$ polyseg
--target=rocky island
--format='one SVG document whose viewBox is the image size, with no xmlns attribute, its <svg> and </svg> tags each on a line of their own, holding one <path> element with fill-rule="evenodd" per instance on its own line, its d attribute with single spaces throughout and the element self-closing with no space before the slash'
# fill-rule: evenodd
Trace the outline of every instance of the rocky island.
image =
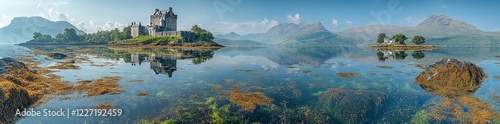
<svg viewBox="0 0 500 124">
<path fill-rule="evenodd" d="M 153 15 L 151 15 L 151 21 L 148 25 L 144 26 L 140 23 L 132 22 L 130 26 L 123 28 L 122 30 L 116 29 L 109 31 L 99 31 L 95 33 L 87 34 L 78 34 L 76 29 L 70 28 L 66 28 L 64 32 L 57 34 L 54 38 L 50 35 L 42 34 L 38 32 L 33 32 L 33 39 L 19 45 L 101 45 L 124 46 L 150 46 L 171 47 L 178 48 L 191 47 L 214 48 L 219 48 L 223 46 L 213 42 L 214 37 L 212 33 L 196 25 L 192 26 L 191 31 L 177 31 L 177 16 L 173 11 L 171 6 L 168 10 L 162 10 L 156 9 Z"/>
<path fill-rule="evenodd" d="M 439 47 L 431 45 L 421 45 L 421 44 L 425 43 L 425 39 L 423 36 L 419 36 L 419 35 L 413 37 L 412 41 L 410 41 L 414 44 L 407 44 L 404 42 L 408 39 L 405 35 L 401 34 L 394 35 L 392 38 L 387 37 L 385 33 L 379 33 L 377 41 L 378 45 L 374 46 L 372 46 L 373 49 L 382 50 L 432 50 L 439 49 Z"/>
</svg>

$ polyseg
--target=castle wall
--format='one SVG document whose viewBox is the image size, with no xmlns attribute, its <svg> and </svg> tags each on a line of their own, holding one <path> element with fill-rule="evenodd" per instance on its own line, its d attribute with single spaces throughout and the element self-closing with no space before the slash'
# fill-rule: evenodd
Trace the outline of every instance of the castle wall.
<svg viewBox="0 0 500 124">
<path fill-rule="evenodd" d="M 142 34 L 145 34 L 145 27 L 143 26 L 139 23 L 137 23 L 133 22 L 131 26 L 131 35 L 132 37 L 136 37 Z"/>
<path fill-rule="evenodd" d="M 175 36 L 180 37 L 182 38 L 182 42 L 187 42 L 196 41 L 196 35 L 193 33 L 189 31 L 165 31 L 161 32 L 156 32 L 153 34 L 151 35 L 156 36 Z"/>
</svg>

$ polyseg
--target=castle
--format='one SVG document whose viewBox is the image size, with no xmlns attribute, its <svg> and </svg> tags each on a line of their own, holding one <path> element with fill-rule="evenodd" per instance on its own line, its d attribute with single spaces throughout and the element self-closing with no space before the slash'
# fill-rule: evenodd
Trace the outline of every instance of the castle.
<svg viewBox="0 0 500 124">
<path fill-rule="evenodd" d="M 144 26 L 140 23 L 132 22 L 131 29 L 131 36 L 133 37 L 137 37 L 141 35 L 160 36 L 177 36 L 182 38 L 182 42 L 191 42 L 196 41 L 196 36 L 193 32 L 189 31 L 177 31 L 177 20 L 178 16 L 172 11 L 172 7 L 168 7 L 170 8 L 167 10 L 163 10 L 155 9 L 155 10 L 154 14 L 150 16 L 150 24 L 146 26 Z"/>
</svg>

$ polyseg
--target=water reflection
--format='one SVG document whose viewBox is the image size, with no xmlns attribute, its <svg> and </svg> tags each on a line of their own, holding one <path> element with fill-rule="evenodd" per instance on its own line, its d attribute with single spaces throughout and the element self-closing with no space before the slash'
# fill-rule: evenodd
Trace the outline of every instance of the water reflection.
<svg viewBox="0 0 500 124">
<path fill-rule="evenodd" d="M 165 74 L 172 78 L 173 72 L 177 70 L 177 60 L 191 60 L 193 65 L 197 65 L 207 61 L 213 58 L 214 52 L 219 49 L 176 49 L 154 48 L 132 48 L 110 47 L 77 46 L 64 47 L 58 46 L 26 46 L 36 51 L 43 51 L 43 53 L 51 53 L 45 55 L 50 55 L 55 53 L 59 54 L 64 53 L 69 53 L 72 58 L 81 54 L 88 54 L 98 56 L 98 57 L 117 61 L 122 60 L 127 63 L 133 66 L 140 66 L 145 62 L 149 63 L 150 69 L 154 71 L 155 74 Z"/>
<path fill-rule="evenodd" d="M 415 59 L 421 59 L 425 57 L 425 53 L 424 53 L 421 51 L 415 51 L 412 53 L 412 57 Z"/>
<path fill-rule="evenodd" d="M 403 50 L 399 51 L 399 50 L 394 51 L 390 50 L 378 50 L 377 54 L 376 54 L 379 61 L 384 61 L 390 58 L 393 58 L 397 60 L 403 60 L 409 55 Z M 411 54 L 414 59 L 421 59 L 425 57 L 425 53 L 421 51 L 413 51 L 413 53 Z"/>
<path fill-rule="evenodd" d="M 96 103 L 106 102 L 127 110 L 129 115 L 125 115 L 121 120 L 131 120 L 123 123 L 146 122 L 157 123 L 171 121 L 182 123 L 224 122 L 229 123 L 291 123 L 295 122 L 326 123 L 356 122 L 363 123 L 403 123 L 428 117 L 427 122 L 454 122 L 447 114 L 429 114 L 459 110 L 465 110 L 460 112 L 481 115 L 485 112 L 490 111 L 489 102 L 483 101 L 472 92 L 453 97 L 442 96 L 413 83 L 416 75 L 421 70 L 413 65 L 426 63 L 445 56 L 462 57 L 458 55 L 450 55 L 448 51 L 460 51 L 452 49 L 437 51 L 378 51 L 356 47 L 263 47 L 208 49 L 175 49 L 153 48 L 65 47 L 56 46 L 52 48 L 31 48 L 54 52 L 68 53 L 69 58 L 83 55 L 98 56 L 91 62 L 102 58 L 117 62 L 116 66 L 110 67 L 93 67 L 79 64 L 83 70 L 73 71 L 62 71 L 63 75 L 70 78 L 74 75 L 85 78 L 87 72 L 105 75 L 114 75 L 123 77 L 120 83 L 127 92 L 114 96 L 101 96 L 95 99 L 77 103 L 71 100 L 52 102 L 56 106 L 70 106 L 68 104 L 91 103 L 90 107 Z M 244 93 L 243 96 L 262 95 L 274 100 L 270 103 L 263 105 L 258 104 L 253 112 L 243 111 L 241 107 L 227 99 L 235 89 L 241 89 L 232 93 Z M 359 73 L 360 77 L 350 78 L 343 78 L 336 75 L 344 72 Z M 484 57 L 481 52 L 467 59 L 475 59 Z M 149 92 L 148 96 L 137 96 L 137 92 Z M 406 58 L 425 59 L 421 61 L 413 61 Z M 90 118 L 90 123 L 98 123 L 94 118 Z M 116 120 L 105 121 L 109 123 L 120 123 Z M 76 52 L 72 49 L 86 50 L 85 52 Z M 432 99 L 444 97 L 445 98 L 432 101 Z M 85 122 L 79 119 L 74 122 Z M 497 72 L 489 70 L 489 74 Z M 25 123 L 31 119 L 20 121 Z M 50 118 L 46 120 L 56 120 Z"/>
<path fill-rule="evenodd" d="M 192 64 L 196 65 L 205 62 L 210 59 L 213 58 L 213 55 L 216 49 L 167 49 L 172 53 L 166 54 L 157 53 L 145 54 L 140 54 L 134 53 L 130 54 L 130 60 L 129 58 L 125 58 L 125 62 L 130 63 L 131 63 L 132 66 L 141 65 L 141 63 L 146 62 L 150 63 L 150 68 L 157 74 L 165 74 L 169 76 L 170 77 L 172 77 L 173 72 L 177 70 L 177 60 L 183 60 L 188 59 L 192 60 Z"/>
</svg>

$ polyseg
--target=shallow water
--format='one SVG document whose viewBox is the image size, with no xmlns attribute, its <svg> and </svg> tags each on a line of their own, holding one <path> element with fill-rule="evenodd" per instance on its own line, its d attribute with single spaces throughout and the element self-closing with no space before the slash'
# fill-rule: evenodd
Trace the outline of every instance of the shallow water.
<svg viewBox="0 0 500 124">
<path fill-rule="evenodd" d="M 161 121 L 176 118 L 176 108 L 183 106 L 185 113 L 196 113 L 188 107 L 204 106 L 196 102 L 205 102 L 209 97 L 228 96 L 222 91 L 229 91 L 236 85 L 249 92 L 260 92 L 273 100 L 270 104 L 257 107 L 253 112 L 243 111 L 240 106 L 233 104 L 227 99 L 217 99 L 216 104 L 217 108 L 227 105 L 231 105 L 229 114 L 246 122 L 324 122 L 329 123 L 364 122 L 343 120 L 335 117 L 327 111 L 318 112 L 314 110 L 329 110 L 320 97 L 329 89 L 334 88 L 357 91 L 378 91 L 387 95 L 386 99 L 377 107 L 377 112 L 369 112 L 365 122 L 386 122 L 397 123 L 408 122 L 421 110 L 428 111 L 443 98 L 425 91 L 418 85 L 413 83 L 422 70 L 417 65 L 427 66 L 442 58 L 446 57 L 471 62 L 482 68 L 489 76 L 474 93 L 472 97 L 477 98 L 494 107 L 495 112 L 499 112 L 499 101 L 495 100 L 491 94 L 499 93 L 500 80 L 494 77 L 500 75 L 500 58 L 494 56 L 500 55 L 500 49 L 494 48 L 444 48 L 432 51 L 409 51 L 398 52 L 394 51 L 386 51 L 385 56 L 372 49 L 357 47 L 227 47 L 216 50 L 182 50 L 162 49 L 87 47 L 70 47 L 64 46 L 26 47 L 7 45 L 1 45 L 0 50 L 0 57 L 29 56 L 28 51 L 36 49 L 52 52 L 71 51 L 75 49 L 88 49 L 93 52 L 82 53 L 73 53 L 70 57 L 85 56 L 91 59 L 74 65 L 80 66 L 81 70 L 60 70 L 54 74 L 62 76 L 64 80 L 72 82 L 79 80 L 96 79 L 106 76 L 119 76 L 123 78 L 118 82 L 126 91 L 117 95 L 104 95 L 93 97 L 88 97 L 83 94 L 72 94 L 59 96 L 36 108 L 36 110 L 65 108 L 64 109 L 96 108 L 100 103 L 109 103 L 124 111 L 122 116 L 115 117 L 28 117 L 20 119 L 17 123 L 133 123 L 143 120 L 152 120 L 159 117 Z M 45 55 L 34 55 L 43 62 L 38 66 L 49 66 L 60 60 L 47 60 Z M 337 73 L 359 73 L 360 77 L 348 78 L 339 77 Z M 188 117 L 184 114 L 182 118 L 184 123 L 190 123 L 192 118 Z M 212 92 L 214 86 L 221 86 L 221 92 Z M 138 92 L 148 92 L 148 96 L 138 96 Z M 312 115 L 325 118 L 308 119 Z M 391 66 L 388 68 L 381 68 L 376 66 Z M 309 113 L 302 111 L 305 109 L 313 111 Z M 200 116 L 205 117 L 205 115 L 196 114 L 191 116 Z M 141 80 L 136 82 L 131 80 Z"/>
</svg>

